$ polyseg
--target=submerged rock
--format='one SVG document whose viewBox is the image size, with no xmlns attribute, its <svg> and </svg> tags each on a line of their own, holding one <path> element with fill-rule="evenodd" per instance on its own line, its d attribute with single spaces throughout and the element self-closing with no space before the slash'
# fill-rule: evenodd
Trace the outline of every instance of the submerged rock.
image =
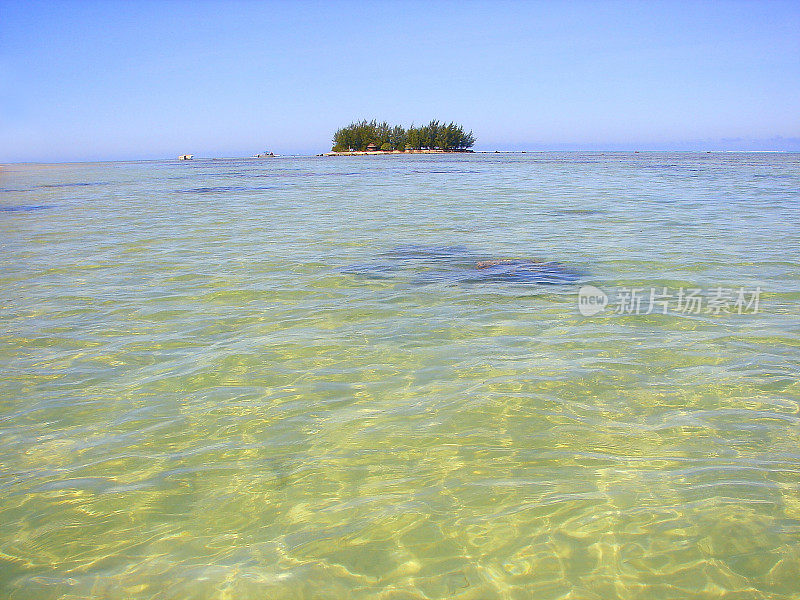
<svg viewBox="0 0 800 600">
<path fill-rule="evenodd" d="M 411 280 L 417 283 L 451 282 L 459 283 L 503 282 L 514 283 L 559 284 L 573 283 L 582 277 L 580 272 L 554 261 L 541 261 L 530 258 L 488 258 L 463 246 L 442 246 L 402 245 L 380 255 L 381 260 L 371 263 L 349 266 L 342 271 L 372 278 L 388 279 L 404 275 L 411 275 Z"/>
<path fill-rule="evenodd" d="M 476 262 L 476 269 L 479 273 L 479 279 L 486 280 L 511 281 L 555 284 L 560 283 L 571 283 L 577 281 L 580 277 L 579 273 L 557 262 L 543 262 L 532 259 L 492 259 Z"/>
</svg>

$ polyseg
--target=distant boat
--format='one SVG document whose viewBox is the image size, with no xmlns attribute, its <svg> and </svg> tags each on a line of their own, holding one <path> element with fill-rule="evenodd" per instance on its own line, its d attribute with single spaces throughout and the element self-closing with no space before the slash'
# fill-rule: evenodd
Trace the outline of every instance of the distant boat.
<svg viewBox="0 0 800 600">
<path fill-rule="evenodd" d="M 192 159 L 194 155 L 192 154 L 183 154 L 185 155 L 180 155 L 178 158 L 178 160 L 190 160 Z"/>
<path fill-rule="evenodd" d="M 266 152 L 260 154 L 254 155 L 254 158 L 258 158 L 275 157 L 276 155 L 272 152 L 268 152 L 264 151 Z"/>
</svg>

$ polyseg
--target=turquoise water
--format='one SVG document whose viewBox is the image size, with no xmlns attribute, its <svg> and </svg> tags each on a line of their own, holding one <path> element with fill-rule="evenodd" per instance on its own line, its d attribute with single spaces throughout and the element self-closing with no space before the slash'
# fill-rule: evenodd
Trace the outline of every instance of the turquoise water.
<svg viewBox="0 0 800 600">
<path fill-rule="evenodd" d="M 800 156 L 795 154 L 537 153 L 533 154 L 308 158 L 2 167 L 0 180 L 0 596 L 9 598 L 230 599 L 373 598 L 392 599 L 800 598 L 800 217 Z M 622 311 L 624 289 L 646 290 L 743 290 L 760 296 L 758 309 L 711 311 Z M 555 285 L 485 277 L 476 260 L 534 258 L 579 275 L 579 280 Z M 592 284 L 610 297 L 607 309 L 589 317 L 579 311 L 578 290 Z"/>
</svg>

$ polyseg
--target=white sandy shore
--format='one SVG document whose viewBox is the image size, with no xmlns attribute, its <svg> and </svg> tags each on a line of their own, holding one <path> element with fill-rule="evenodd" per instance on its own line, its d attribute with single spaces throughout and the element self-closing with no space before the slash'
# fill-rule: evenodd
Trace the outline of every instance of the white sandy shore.
<svg viewBox="0 0 800 600">
<path fill-rule="evenodd" d="M 424 150 L 409 150 L 401 151 L 397 150 L 389 151 L 359 151 L 331 152 L 318 155 L 319 156 L 349 156 L 378 155 L 393 155 L 416 154 L 437 154 L 446 153 L 450 154 L 465 153 L 472 153 L 472 150 L 452 150 L 448 151 L 436 149 L 428 149 Z"/>
</svg>

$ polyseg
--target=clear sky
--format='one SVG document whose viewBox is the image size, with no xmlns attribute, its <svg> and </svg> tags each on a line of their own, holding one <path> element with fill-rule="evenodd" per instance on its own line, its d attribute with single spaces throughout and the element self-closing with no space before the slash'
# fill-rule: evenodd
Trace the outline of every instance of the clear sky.
<svg viewBox="0 0 800 600">
<path fill-rule="evenodd" d="M 186 152 L 205 157 L 246 156 L 266 150 L 282 154 L 327 152 L 334 129 L 358 118 L 376 118 L 406 125 L 437 119 L 458 122 L 476 133 L 478 149 L 800 149 L 800 5 L 799 1 L 613 2 L 415 2 L 409 1 L 337 2 L 72 1 L 42 2 L 0 0 L 0 162 L 167 158 Z"/>
</svg>

